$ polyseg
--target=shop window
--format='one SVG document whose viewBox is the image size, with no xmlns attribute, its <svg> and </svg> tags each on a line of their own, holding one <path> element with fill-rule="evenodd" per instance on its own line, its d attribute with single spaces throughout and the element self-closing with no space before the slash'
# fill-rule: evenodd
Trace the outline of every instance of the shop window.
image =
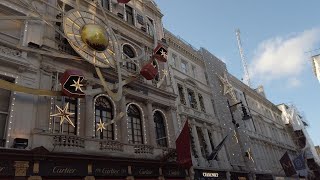
<svg viewBox="0 0 320 180">
<path fill-rule="evenodd" d="M 197 109 L 197 102 L 195 98 L 195 94 L 194 91 L 193 91 L 189 89 L 187 90 L 188 94 L 188 98 L 190 106 L 191 107 L 195 109 Z"/>
<path fill-rule="evenodd" d="M 155 125 L 156 137 L 156 141 L 158 146 L 163 147 L 167 147 L 167 138 L 165 129 L 164 118 L 161 112 L 157 111 L 156 110 L 153 116 Z"/>
<path fill-rule="evenodd" d="M 103 96 L 99 96 L 95 101 L 95 129 L 97 130 L 97 124 L 99 124 L 101 119 L 101 122 L 105 123 L 105 124 L 110 122 L 113 118 L 113 109 L 110 101 L 107 97 Z M 105 127 L 102 131 L 95 131 L 95 136 L 98 138 L 103 139 L 114 140 L 114 124 L 112 124 Z"/>
<path fill-rule="evenodd" d="M 178 84 L 178 91 L 179 93 L 180 103 L 186 105 L 186 103 L 184 93 L 184 89 L 182 85 Z"/>
<path fill-rule="evenodd" d="M 54 129 L 54 133 L 66 134 L 73 135 L 77 135 L 77 128 L 78 110 L 78 100 L 77 98 L 65 97 L 61 97 L 56 99 L 56 105 L 62 109 L 66 106 L 67 102 L 69 104 L 68 107 L 68 112 L 73 113 L 75 114 L 69 116 L 69 117 L 71 121 L 74 125 L 75 127 L 72 126 L 68 121 L 64 120 L 61 126 L 60 123 L 61 118 L 56 116 L 53 117 L 53 122 L 54 126 L 53 131 Z M 55 112 L 58 112 L 58 110 L 59 109 L 55 108 Z"/>
<path fill-rule="evenodd" d="M 125 5 L 126 19 L 126 20 L 128 23 L 133 25 L 134 23 L 133 8 L 127 5 Z"/>
<path fill-rule="evenodd" d="M 123 51 L 125 58 L 133 58 L 135 57 L 135 53 L 133 47 L 127 44 L 126 44 L 124 45 L 123 46 Z M 135 63 L 131 62 L 130 61 L 130 60 L 126 62 L 126 68 L 131 71 L 137 71 L 137 67 Z"/>
<path fill-rule="evenodd" d="M 129 105 L 128 110 L 127 108 L 128 122 L 128 131 L 129 143 L 134 144 L 143 144 L 143 138 L 142 131 L 143 133 L 142 125 L 141 114 L 137 106 L 135 105 Z"/>
<path fill-rule="evenodd" d="M 203 98 L 201 94 L 198 94 L 199 101 L 200 107 L 202 112 L 206 112 L 204 104 L 204 102 Z"/>
<path fill-rule="evenodd" d="M 0 89 L 0 147 L 4 147 L 5 145 L 5 140 L 6 126 L 9 113 L 9 106 L 11 95 L 11 91 L 3 89 Z M 0 79 L 3 80 L 13 83 L 15 81 L 13 80 L 15 79 L 4 76 L 2 76 L 0 74 Z"/>
</svg>

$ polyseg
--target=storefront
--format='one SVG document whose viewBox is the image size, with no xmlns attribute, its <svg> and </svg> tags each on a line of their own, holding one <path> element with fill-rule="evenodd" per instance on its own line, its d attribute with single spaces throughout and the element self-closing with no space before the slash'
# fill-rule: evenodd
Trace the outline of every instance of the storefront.
<svg viewBox="0 0 320 180">
<path fill-rule="evenodd" d="M 194 172 L 194 179 L 197 180 L 227 180 L 226 172 L 224 171 L 205 170 L 195 169 Z"/>
<path fill-rule="evenodd" d="M 92 179 L 105 180 L 129 179 L 140 180 L 157 180 L 161 179 L 176 180 L 181 180 L 186 179 L 187 176 L 186 169 L 180 169 L 178 165 L 174 162 L 168 162 L 164 163 L 156 160 L 141 160 L 125 158 L 105 157 L 85 155 L 76 154 L 54 153 L 40 150 L 41 152 L 35 152 L 24 150 L 0 149 L 0 179 L 38 179 L 35 177 L 40 177 L 44 180 L 60 180 L 64 179 L 71 180 L 82 180 L 89 177 Z"/>
<path fill-rule="evenodd" d="M 231 180 L 249 180 L 248 174 L 246 173 L 232 172 L 230 172 L 231 177 L 230 175 Z"/>
</svg>

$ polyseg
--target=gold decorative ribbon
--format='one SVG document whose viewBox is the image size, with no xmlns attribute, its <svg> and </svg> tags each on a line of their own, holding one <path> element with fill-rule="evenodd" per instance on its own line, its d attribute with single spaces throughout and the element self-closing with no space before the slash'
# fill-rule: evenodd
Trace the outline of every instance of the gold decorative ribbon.
<svg viewBox="0 0 320 180">
<path fill-rule="evenodd" d="M 55 91 L 39 89 L 30 88 L 15 84 L 15 83 L 8 82 L 0 79 L 0 88 L 12 91 L 15 91 L 30 94 L 42 96 L 62 96 L 62 92 L 60 91 Z"/>
</svg>

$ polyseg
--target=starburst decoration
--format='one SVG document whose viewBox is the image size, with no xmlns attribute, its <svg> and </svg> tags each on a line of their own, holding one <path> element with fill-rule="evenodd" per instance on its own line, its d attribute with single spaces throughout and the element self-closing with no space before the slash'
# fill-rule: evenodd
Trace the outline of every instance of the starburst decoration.
<svg viewBox="0 0 320 180">
<path fill-rule="evenodd" d="M 69 103 L 67 103 L 65 107 L 63 108 L 65 109 L 62 109 L 58 106 L 56 104 L 57 110 L 58 108 L 59 113 L 53 114 L 49 116 L 59 117 L 60 119 L 60 125 L 62 125 L 64 121 L 65 120 L 74 127 L 75 127 L 75 126 L 71 120 L 69 116 L 76 114 L 74 113 L 68 112 Z"/>
<path fill-rule="evenodd" d="M 98 129 L 97 127 L 97 131 L 101 130 L 99 131 L 101 132 L 106 129 L 105 127 L 105 123 L 101 121 L 101 117 L 100 120 L 100 121 L 101 122 L 97 123 Z"/>
<path fill-rule="evenodd" d="M 80 80 L 80 76 L 77 81 L 73 80 L 74 84 L 70 85 L 71 86 L 75 87 L 75 91 L 79 90 L 78 89 L 82 92 L 84 91 L 80 88 L 84 85 L 79 83 L 83 80 Z"/>
<path fill-rule="evenodd" d="M 218 76 L 224 87 L 223 88 L 223 94 L 225 95 L 229 94 L 231 96 L 232 100 L 237 101 L 237 99 L 234 93 L 234 89 L 230 82 L 229 82 L 226 72 L 224 73 L 224 77 L 223 77 L 219 75 Z"/>
<path fill-rule="evenodd" d="M 164 70 L 162 70 L 164 76 L 168 76 L 168 72 L 165 68 Z"/>
<path fill-rule="evenodd" d="M 162 48 L 160 52 L 161 53 L 161 57 L 162 55 L 166 60 L 167 58 L 167 54 Z"/>
<path fill-rule="evenodd" d="M 239 143 L 238 138 L 238 137 L 235 130 L 234 131 L 233 137 L 235 138 L 235 139 L 237 143 Z"/>
</svg>

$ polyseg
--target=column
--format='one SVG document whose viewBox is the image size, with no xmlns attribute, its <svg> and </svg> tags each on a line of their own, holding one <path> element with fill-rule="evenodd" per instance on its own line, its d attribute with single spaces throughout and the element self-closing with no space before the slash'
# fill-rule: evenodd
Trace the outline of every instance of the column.
<svg viewBox="0 0 320 180">
<path fill-rule="evenodd" d="M 204 160 L 202 156 L 200 145 L 198 136 L 195 124 L 195 121 L 193 120 L 192 119 L 190 124 L 192 128 L 192 134 L 194 138 L 195 147 L 196 149 L 196 153 L 198 157 L 200 164 L 204 164 Z"/>
<path fill-rule="evenodd" d="M 173 124 L 173 131 L 170 132 L 171 137 L 170 138 L 173 143 L 175 139 L 178 138 L 179 132 L 178 122 L 177 117 L 177 108 L 175 106 L 171 106 L 169 109 L 169 113 L 171 117 L 171 119 L 168 118 L 167 120 L 169 125 Z M 168 122 L 172 121 L 171 122 L 171 123 Z M 171 127 L 167 128 L 170 129 L 170 128 Z"/>
<path fill-rule="evenodd" d="M 118 136 L 120 136 L 119 139 L 124 143 L 128 143 L 128 134 L 127 119 L 126 102 L 126 97 L 124 92 L 120 101 L 120 111 L 124 113 L 124 115 L 121 120 L 121 121 L 117 122 L 119 123 L 118 128 L 119 132 L 118 130 Z"/>
<path fill-rule="evenodd" d="M 212 149 L 211 144 L 207 128 L 207 126 L 208 125 L 204 124 L 202 130 L 202 131 L 204 135 L 205 142 L 207 146 L 207 150 L 210 155 L 212 151 Z"/>
<path fill-rule="evenodd" d="M 93 96 L 91 95 L 86 95 L 85 98 L 85 102 L 86 110 L 85 108 L 86 117 L 84 122 L 85 132 L 85 136 L 88 137 L 94 137 L 95 135 L 95 121 L 94 112 L 94 108 L 93 104 L 94 104 Z M 92 90 L 92 86 L 87 86 L 87 91 L 91 91 Z"/>
<path fill-rule="evenodd" d="M 149 144 L 155 147 L 157 146 L 156 139 L 155 129 L 155 125 L 153 117 L 153 113 L 152 102 L 153 101 L 149 100 L 147 102 L 147 119 L 144 120 L 147 122 L 145 122 L 147 130 L 148 140 Z"/>
</svg>

